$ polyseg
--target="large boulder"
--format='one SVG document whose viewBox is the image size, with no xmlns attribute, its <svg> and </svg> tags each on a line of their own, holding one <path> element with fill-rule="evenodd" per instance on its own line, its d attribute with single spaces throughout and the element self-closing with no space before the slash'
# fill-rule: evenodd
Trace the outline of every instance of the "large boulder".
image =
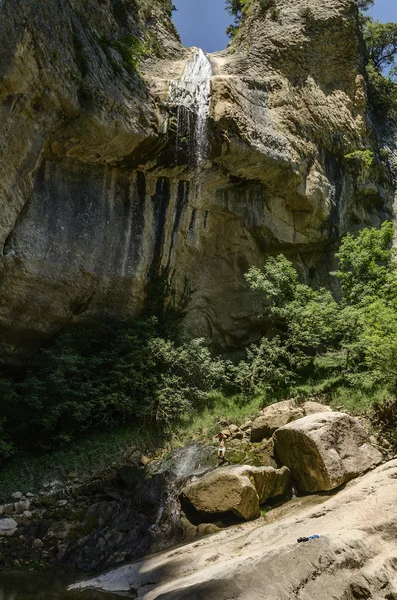
<svg viewBox="0 0 397 600">
<path fill-rule="evenodd" d="M 11 536 L 16 532 L 18 526 L 16 521 L 14 519 L 8 518 L 3 518 L 5 519 L 0 519 L 0 537 Z"/>
<path fill-rule="evenodd" d="M 339 486 L 381 462 L 383 455 L 369 443 L 368 434 L 358 421 L 345 413 L 329 412 L 310 415 L 282 427 L 276 431 L 274 435 L 276 452 L 280 461 L 289 468 L 299 490 L 307 492 L 312 492 L 330 490 Z"/>
<path fill-rule="evenodd" d="M 323 405 L 319 403 L 310 401 L 300 404 L 293 400 L 287 400 L 285 401 L 276 403 L 269 406 L 262 410 L 260 416 L 253 422 L 251 432 L 251 442 L 259 442 L 266 438 L 270 438 L 277 429 L 287 424 L 310 414 L 321 412 L 327 412 L 332 411 L 330 407 Z"/>
<path fill-rule="evenodd" d="M 259 506 L 269 498 L 288 494 L 290 490 L 290 473 L 287 468 L 277 469 L 270 467 L 233 466 L 214 470 L 200 479 L 191 483 L 181 490 L 181 496 L 202 513 L 213 514 L 231 512 L 240 518 L 250 520 L 258 517 L 260 513 Z"/>
</svg>

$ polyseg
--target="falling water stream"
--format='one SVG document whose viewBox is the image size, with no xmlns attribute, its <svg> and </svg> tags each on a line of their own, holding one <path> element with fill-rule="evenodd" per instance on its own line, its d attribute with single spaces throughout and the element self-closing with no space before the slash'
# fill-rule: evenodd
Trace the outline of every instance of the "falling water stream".
<svg viewBox="0 0 397 600">
<path fill-rule="evenodd" d="M 196 167 L 200 166 L 206 157 L 208 146 L 208 120 L 210 109 L 210 102 L 212 67 L 208 58 L 201 48 L 196 48 L 193 56 L 187 63 L 180 79 L 171 81 L 168 100 L 168 105 L 177 107 L 177 145 L 179 136 L 186 136 Z"/>
<path fill-rule="evenodd" d="M 200 173 L 208 153 L 208 121 L 210 110 L 210 102 L 212 67 L 210 62 L 203 50 L 196 48 L 192 57 L 187 63 L 180 79 L 171 81 L 168 98 L 168 106 L 176 108 L 177 118 L 177 149 L 178 147 L 178 138 L 184 137 L 188 148 L 190 161 L 196 170 L 196 196 L 200 188 Z M 67 579 L 50 574 L 33 575 L 17 573 L 9 573 L 0 575 L 0 600 L 65 600 L 76 596 L 65 591 Z M 168 510 L 171 514 L 177 497 L 177 483 L 189 475 L 198 474 L 208 469 L 208 456 L 203 456 L 202 448 L 194 444 L 175 453 L 171 458 L 170 463 L 167 467 L 172 475 L 170 486 L 163 503 L 160 504 L 156 521 L 151 529 L 157 530 L 164 513 Z M 91 600 L 116 598 L 111 594 L 101 594 L 89 591 L 81 595 L 82 600 Z M 178 148 L 175 162 L 178 164 Z M 169 122 L 165 122 L 166 128 Z"/>
</svg>

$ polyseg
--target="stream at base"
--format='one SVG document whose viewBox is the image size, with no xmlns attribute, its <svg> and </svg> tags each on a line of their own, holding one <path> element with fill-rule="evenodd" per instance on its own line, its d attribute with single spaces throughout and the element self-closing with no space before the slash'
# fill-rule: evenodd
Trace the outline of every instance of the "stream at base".
<svg viewBox="0 0 397 600">
<path fill-rule="evenodd" d="M 0 572 L 0 600 L 116 600 L 127 596 L 123 596 L 95 591 L 75 592 L 67 592 L 66 590 L 68 585 L 76 581 L 76 577 L 67 576 L 59 574 L 42 573 Z"/>
</svg>

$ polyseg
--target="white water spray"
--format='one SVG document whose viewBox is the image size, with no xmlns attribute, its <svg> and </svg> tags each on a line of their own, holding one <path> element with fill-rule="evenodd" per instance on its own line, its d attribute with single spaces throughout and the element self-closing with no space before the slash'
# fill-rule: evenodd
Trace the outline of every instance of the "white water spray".
<svg viewBox="0 0 397 600">
<path fill-rule="evenodd" d="M 196 166 L 200 165 L 205 158 L 207 150 L 207 129 L 210 106 L 210 89 L 212 73 L 211 63 L 202 49 L 196 48 L 193 56 L 187 63 L 181 79 L 172 81 L 170 86 L 168 103 L 178 107 L 177 116 L 177 136 L 186 131 L 189 144 L 195 159 Z M 196 121 L 192 130 L 192 116 Z"/>
</svg>

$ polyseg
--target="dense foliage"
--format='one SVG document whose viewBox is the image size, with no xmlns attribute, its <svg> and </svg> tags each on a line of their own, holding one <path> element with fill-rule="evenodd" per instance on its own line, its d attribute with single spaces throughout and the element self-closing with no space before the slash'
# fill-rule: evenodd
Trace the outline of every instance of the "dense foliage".
<svg viewBox="0 0 397 600">
<path fill-rule="evenodd" d="M 382 23 L 362 14 L 361 19 L 362 29 L 368 53 L 367 73 L 369 85 L 369 96 L 374 110 L 382 115 L 394 115 L 397 111 L 397 86 L 396 82 L 397 68 L 397 23 L 392 22 Z M 374 4 L 374 0 L 358 0 L 358 4 L 361 11 L 364 12 Z"/>
<path fill-rule="evenodd" d="M 365 387 L 371 391 L 382 385 L 393 397 L 397 392 L 397 272 L 392 249 L 393 229 L 391 223 L 384 223 L 380 230 L 364 229 L 355 237 L 349 234 L 344 239 L 336 256 L 340 268 L 331 274 L 339 281 L 341 296 L 337 302 L 327 289 L 314 290 L 299 281 L 297 273 L 292 264 L 282 255 L 268 260 L 263 270 L 252 268 L 246 276 L 252 289 L 262 291 L 266 299 L 265 312 L 274 324 L 268 339 L 263 340 L 259 348 L 251 350 L 258 360 L 251 360 L 247 368 L 251 371 L 253 387 L 263 385 L 262 375 L 266 372 L 268 380 L 287 384 L 313 368 L 314 363 L 319 356 L 338 357 L 335 366 L 335 372 L 342 376 L 345 383 L 355 388 Z"/>
<path fill-rule="evenodd" d="M 6 423 L 0 447 L 1 456 L 7 457 L 13 449 L 51 448 L 70 440 L 81 431 L 105 426 L 109 428 L 125 423 L 135 423 L 140 426 L 166 426 L 188 412 L 199 409 L 208 403 L 208 393 L 216 387 L 221 388 L 225 379 L 226 364 L 219 359 L 213 359 L 201 339 L 177 345 L 173 340 L 162 338 L 157 318 L 107 323 L 100 321 L 67 328 L 59 336 L 54 345 L 43 352 L 38 366 L 28 372 L 18 381 L 2 380 L 0 384 L 2 399 L 0 414 L 0 424 Z"/>
<path fill-rule="evenodd" d="M 300 281 L 294 265 L 282 255 L 269 258 L 262 269 L 251 268 L 246 276 L 251 289 L 263 296 L 265 320 L 268 324 L 266 336 L 246 350 L 246 358 L 235 364 L 212 355 L 202 340 L 184 341 L 177 336 L 179 320 L 188 299 L 177 302 L 165 277 L 159 279 L 149 313 L 158 315 L 123 321 L 97 321 L 65 328 L 51 346 L 44 350 L 31 368 L 17 377 L 0 378 L 0 460 L 4 461 L 15 452 L 54 449 L 89 430 L 113 428 L 125 424 L 164 432 L 189 414 L 198 413 L 211 407 L 217 392 L 239 394 L 242 403 L 258 395 L 288 394 L 293 386 L 311 377 L 320 359 L 331 366 L 331 371 L 353 389 L 375 390 L 380 386 L 388 390 L 392 399 L 397 393 L 397 272 L 391 248 L 393 229 L 391 223 L 385 223 L 380 230 L 365 229 L 355 236 L 349 234 L 344 238 L 336 256 L 339 268 L 333 275 L 340 284 L 340 297 L 337 301 L 329 290 L 312 288 Z M 395 404 L 390 400 L 378 412 L 394 419 Z"/>
</svg>

